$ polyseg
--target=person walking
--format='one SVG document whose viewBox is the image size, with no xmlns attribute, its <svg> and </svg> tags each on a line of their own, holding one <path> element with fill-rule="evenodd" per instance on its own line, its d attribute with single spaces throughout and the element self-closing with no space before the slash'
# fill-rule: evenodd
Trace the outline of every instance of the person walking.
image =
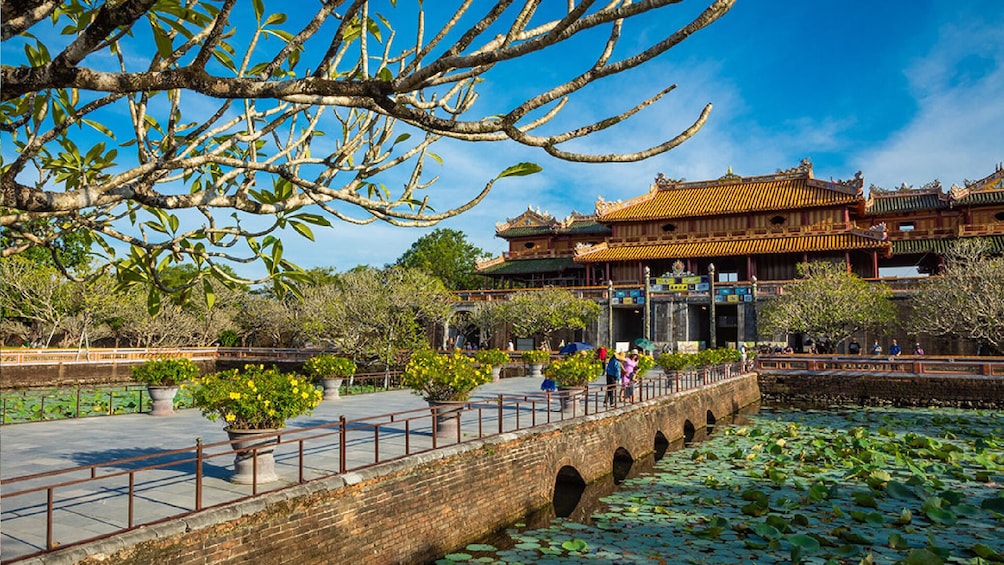
<svg viewBox="0 0 1004 565">
<path fill-rule="evenodd" d="M 619 385 L 623 370 L 622 362 L 625 358 L 624 352 L 619 352 L 612 356 L 606 366 L 605 372 L 606 378 L 606 392 L 603 406 L 612 405 L 615 403 L 615 391 Z"/>
</svg>

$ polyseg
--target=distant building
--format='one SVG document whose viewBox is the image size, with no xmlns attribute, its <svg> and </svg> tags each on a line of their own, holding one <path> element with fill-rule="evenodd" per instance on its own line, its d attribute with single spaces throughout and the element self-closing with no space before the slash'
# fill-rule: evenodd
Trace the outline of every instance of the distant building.
<svg viewBox="0 0 1004 565">
<path fill-rule="evenodd" d="M 648 269 L 651 297 L 651 339 L 657 342 L 706 341 L 714 334 L 717 345 L 756 340 L 754 280 L 762 293 L 770 293 L 795 276 L 797 263 L 821 260 L 841 262 L 862 278 L 878 278 L 885 267 L 916 267 L 920 273 L 936 273 L 951 240 L 979 236 L 1004 253 L 1004 169 L 999 165 L 991 175 L 945 192 L 936 181 L 922 187 L 887 190 L 872 186 L 866 199 L 860 171 L 850 180 L 823 180 L 814 178 L 812 164 L 806 158 L 796 167 L 767 175 L 744 177 L 730 171 L 718 179 L 690 182 L 658 176 L 647 193 L 624 202 L 598 201 L 594 215 L 573 214 L 564 220 L 531 210 L 497 225 L 496 235 L 509 243 L 509 252 L 478 264 L 479 273 L 490 278 L 494 288 L 549 286 L 604 287 L 613 282 L 617 309 L 612 324 L 616 339 L 642 337 L 645 276 Z M 706 311 L 711 302 L 701 280 L 716 285 L 716 324 L 712 332 Z M 606 342 L 604 322 L 599 323 L 597 341 Z"/>
</svg>

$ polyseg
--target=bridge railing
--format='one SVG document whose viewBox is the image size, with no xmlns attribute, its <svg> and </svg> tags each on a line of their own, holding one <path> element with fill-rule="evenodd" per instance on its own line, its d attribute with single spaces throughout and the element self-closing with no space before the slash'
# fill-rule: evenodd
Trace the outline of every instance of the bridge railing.
<svg viewBox="0 0 1004 565">
<path fill-rule="evenodd" d="M 289 477 L 295 475 L 294 485 L 316 481 L 448 446 L 621 408 L 627 403 L 647 401 L 741 376 L 738 364 L 698 372 L 667 375 L 653 369 L 637 382 L 633 399 L 621 400 L 616 393 L 607 404 L 607 385 L 595 385 L 574 391 L 475 397 L 459 411 L 456 437 L 440 437 L 433 433 L 435 412 L 427 408 L 335 421 L 297 429 L 287 429 L 264 437 L 275 437 L 275 465 L 286 481 L 264 485 L 253 482 L 246 491 L 221 478 L 217 469 L 228 466 L 236 452 L 229 441 L 195 445 L 191 447 L 24 476 L 4 478 L 3 521 L 10 525 L 15 520 L 32 520 L 39 528 L 33 551 L 3 555 L 3 563 L 30 558 L 55 550 L 98 540 L 147 525 L 181 517 L 290 486 Z M 93 529 L 81 529 L 66 522 L 82 515 L 100 517 Z M 177 496 L 187 490 L 188 496 Z"/>
<path fill-rule="evenodd" d="M 950 375 L 982 377 L 1004 377 L 1004 357 L 928 356 L 903 355 L 899 356 L 845 355 L 816 355 L 788 354 L 786 355 L 759 355 L 756 360 L 757 371 L 768 371 L 832 372 L 836 371 L 881 374 L 897 374 L 921 377 L 928 376 L 946 376 Z"/>
</svg>

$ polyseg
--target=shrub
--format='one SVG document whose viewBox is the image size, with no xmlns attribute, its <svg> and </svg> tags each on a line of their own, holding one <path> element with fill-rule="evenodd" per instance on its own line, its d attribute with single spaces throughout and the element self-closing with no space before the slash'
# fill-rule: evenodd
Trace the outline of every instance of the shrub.
<svg viewBox="0 0 1004 565">
<path fill-rule="evenodd" d="M 509 354 L 504 351 L 497 349 L 489 349 L 476 352 L 474 356 L 478 362 L 484 365 L 495 366 L 499 366 L 509 362 L 510 358 Z"/>
<path fill-rule="evenodd" d="M 567 358 L 555 360 L 549 364 L 545 371 L 545 376 L 554 381 L 559 387 L 578 387 L 585 386 L 603 372 L 603 365 L 591 355 L 574 355 Z"/>
<path fill-rule="evenodd" d="M 197 378 L 200 372 L 198 367 L 192 360 L 185 358 L 172 358 L 163 357 L 147 360 L 144 364 L 132 367 L 132 376 L 135 381 L 151 386 L 177 386 L 184 382 Z"/>
<path fill-rule="evenodd" d="M 402 383 L 424 397 L 428 401 L 466 401 L 477 386 L 491 381 L 491 367 L 487 365 L 477 365 L 474 359 L 464 355 L 458 350 L 448 354 L 438 354 L 429 350 L 421 350 L 413 353 L 402 374 Z"/>
<path fill-rule="evenodd" d="M 308 379 L 296 374 L 284 374 L 274 367 L 267 369 L 262 365 L 246 365 L 242 370 L 234 369 L 207 375 L 195 380 L 192 385 L 193 404 L 200 409 L 205 417 L 212 421 L 222 419 L 230 429 L 251 429 L 255 430 L 283 428 L 287 419 L 310 413 L 322 400 L 322 392 L 314 387 Z"/>
<path fill-rule="evenodd" d="M 349 377 L 355 374 L 357 366 L 350 358 L 336 356 L 328 354 L 319 354 L 308 359 L 304 364 L 304 371 L 311 377 L 316 380 L 327 378 Z"/>
<path fill-rule="evenodd" d="M 550 358 L 550 352 L 539 350 L 528 350 L 521 353 L 521 358 L 525 363 L 534 364 L 541 364 L 547 362 Z"/>
</svg>

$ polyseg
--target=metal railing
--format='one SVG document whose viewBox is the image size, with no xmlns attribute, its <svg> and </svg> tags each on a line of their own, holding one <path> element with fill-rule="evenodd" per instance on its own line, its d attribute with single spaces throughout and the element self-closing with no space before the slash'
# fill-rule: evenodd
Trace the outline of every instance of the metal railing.
<svg viewBox="0 0 1004 565">
<path fill-rule="evenodd" d="M 82 466 L 4 479 L 4 522 L 11 526 L 14 520 L 37 520 L 36 539 L 20 541 L 35 550 L 16 555 L 4 555 L 3 564 L 41 555 L 55 549 L 96 541 L 142 526 L 156 524 L 298 484 L 329 478 L 448 446 L 622 408 L 624 404 L 615 393 L 613 403 L 605 405 L 607 386 L 593 386 L 571 391 L 477 398 L 465 403 L 457 415 L 456 437 L 443 438 L 434 433 L 436 409 L 424 408 L 352 419 L 341 416 L 338 421 L 261 436 L 275 438 L 275 467 L 296 480 L 262 485 L 254 479 L 249 491 L 227 481 L 219 471 L 236 452 L 228 440 L 204 445 L 200 440 L 191 447 Z M 666 375 L 653 370 L 636 383 L 633 402 L 643 402 L 739 377 L 742 373 L 736 364 Z M 80 528 L 64 523 L 82 516 L 94 516 L 93 528 Z M 252 454 L 257 465 L 258 448 Z"/>
</svg>

